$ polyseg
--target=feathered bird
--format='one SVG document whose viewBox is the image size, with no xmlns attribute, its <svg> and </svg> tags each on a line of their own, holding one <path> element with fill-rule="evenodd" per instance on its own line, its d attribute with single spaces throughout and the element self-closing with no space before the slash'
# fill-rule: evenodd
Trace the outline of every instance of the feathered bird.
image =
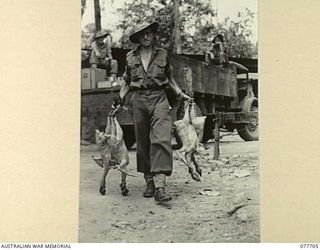
<svg viewBox="0 0 320 250">
<path fill-rule="evenodd" d="M 102 158 L 92 157 L 99 166 L 103 167 L 104 171 L 100 183 L 100 192 L 103 196 L 106 191 L 106 177 L 108 173 L 111 168 L 115 168 L 122 172 L 120 188 L 123 196 L 127 195 L 129 191 L 126 186 L 126 175 L 135 176 L 127 171 L 127 167 L 129 163 L 129 156 L 128 151 L 125 145 L 123 137 L 123 132 L 115 116 L 108 116 L 106 128 L 104 132 L 100 132 L 99 130 L 96 130 L 96 140 L 97 146 Z"/>
<path fill-rule="evenodd" d="M 196 161 L 195 156 L 194 156 L 197 151 L 197 149 L 199 141 L 195 127 L 191 124 L 190 110 L 190 106 L 188 102 L 185 106 L 185 111 L 184 116 L 182 120 L 178 120 L 174 122 L 174 127 L 182 143 L 182 147 L 179 151 L 184 153 L 185 162 L 182 158 L 182 161 L 186 164 L 188 168 L 192 178 L 197 181 L 201 181 L 200 177 L 202 173 L 201 169 L 197 162 Z M 195 166 L 195 170 L 193 169 L 193 165 Z"/>
</svg>

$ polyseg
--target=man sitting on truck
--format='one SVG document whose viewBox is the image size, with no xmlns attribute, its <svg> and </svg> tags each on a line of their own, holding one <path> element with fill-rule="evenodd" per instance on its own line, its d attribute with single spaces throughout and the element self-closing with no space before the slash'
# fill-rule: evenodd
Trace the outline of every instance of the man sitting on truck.
<svg viewBox="0 0 320 250">
<path fill-rule="evenodd" d="M 111 37 L 109 33 L 105 31 L 98 31 L 95 36 L 94 40 L 91 44 L 92 50 L 91 55 L 89 60 L 92 68 L 99 68 L 104 69 L 107 71 L 107 75 L 109 75 L 114 79 L 116 78 L 118 70 L 118 62 L 112 57 L 111 44 Z"/>
<path fill-rule="evenodd" d="M 227 51 L 227 47 L 222 34 L 220 33 L 218 33 L 214 38 L 212 42 L 213 43 L 213 47 L 211 51 L 207 51 L 205 54 L 205 62 L 210 63 L 212 63 L 216 65 L 222 65 L 228 63 Z"/>
</svg>

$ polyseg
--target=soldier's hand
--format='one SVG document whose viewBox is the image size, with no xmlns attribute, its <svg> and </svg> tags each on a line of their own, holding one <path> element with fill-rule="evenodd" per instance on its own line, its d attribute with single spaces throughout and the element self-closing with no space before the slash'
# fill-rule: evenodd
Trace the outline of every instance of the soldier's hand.
<svg viewBox="0 0 320 250">
<path fill-rule="evenodd" d="M 110 57 L 106 57 L 104 60 L 106 64 L 111 64 L 111 58 Z"/>
<path fill-rule="evenodd" d="M 185 101 L 192 102 L 193 102 L 193 98 L 192 98 L 186 94 L 182 92 L 179 94 L 179 98 L 180 98 Z"/>
<path fill-rule="evenodd" d="M 113 101 L 113 106 L 115 107 L 122 106 L 124 102 L 124 98 L 123 100 L 120 96 Z"/>
<path fill-rule="evenodd" d="M 91 68 L 97 68 L 97 64 L 93 64 L 92 63 Z"/>
</svg>

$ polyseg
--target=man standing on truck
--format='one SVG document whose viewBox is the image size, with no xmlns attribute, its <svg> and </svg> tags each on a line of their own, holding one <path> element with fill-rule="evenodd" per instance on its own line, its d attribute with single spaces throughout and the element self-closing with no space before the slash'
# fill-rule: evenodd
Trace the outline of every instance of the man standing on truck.
<svg viewBox="0 0 320 250">
<path fill-rule="evenodd" d="M 106 70 L 108 75 L 109 73 L 113 80 L 116 78 L 118 70 L 118 63 L 117 61 L 113 59 L 112 55 L 111 46 L 111 37 L 109 33 L 105 31 L 99 31 L 94 35 L 94 40 L 91 44 L 92 50 L 91 55 L 89 60 L 90 62 L 91 67 L 96 68 L 101 68 Z"/>
<path fill-rule="evenodd" d="M 171 140 L 171 135 L 172 123 L 170 113 L 168 100 L 164 89 L 168 87 L 180 98 L 184 100 L 193 100 L 188 95 L 184 94 L 172 77 L 171 67 L 168 62 L 168 56 L 166 50 L 154 46 L 154 41 L 155 33 L 159 26 L 158 22 L 147 23 L 143 22 L 135 27 L 134 31 L 129 38 L 132 43 L 139 44 L 137 48 L 127 53 L 126 60 L 126 69 L 124 76 L 126 83 L 122 85 L 120 92 L 119 102 L 122 103 L 130 89 L 133 93 L 131 99 L 132 112 L 136 138 L 137 142 L 137 171 L 144 173 L 144 177 L 146 182 L 146 188 L 143 194 L 146 198 L 154 196 L 155 202 L 166 202 L 171 200 L 171 196 L 165 192 L 166 176 L 172 175 L 173 163 Z"/>
</svg>

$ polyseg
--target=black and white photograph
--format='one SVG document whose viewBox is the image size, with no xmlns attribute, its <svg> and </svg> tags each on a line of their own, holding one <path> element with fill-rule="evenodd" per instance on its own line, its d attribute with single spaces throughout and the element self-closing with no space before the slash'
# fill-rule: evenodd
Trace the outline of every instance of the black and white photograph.
<svg viewBox="0 0 320 250">
<path fill-rule="evenodd" d="M 81 75 L 81 95 L 80 144 L 79 243 L 260 243 L 260 206 L 258 64 L 258 0 L 81 0 Z"/>
</svg>

